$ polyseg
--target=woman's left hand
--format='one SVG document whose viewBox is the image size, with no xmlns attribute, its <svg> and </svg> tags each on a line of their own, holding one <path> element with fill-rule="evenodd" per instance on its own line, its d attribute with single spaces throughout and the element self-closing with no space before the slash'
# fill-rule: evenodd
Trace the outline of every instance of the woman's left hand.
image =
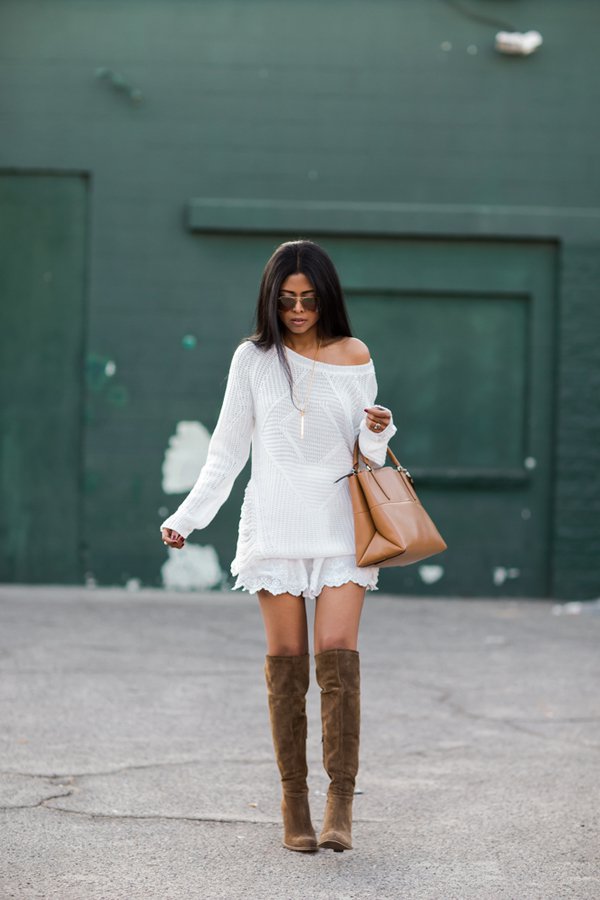
<svg viewBox="0 0 600 900">
<path fill-rule="evenodd" d="M 364 410 L 367 414 L 366 419 L 369 430 L 379 433 L 388 425 L 392 418 L 390 410 L 380 405 L 372 406 Z"/>
</svg>

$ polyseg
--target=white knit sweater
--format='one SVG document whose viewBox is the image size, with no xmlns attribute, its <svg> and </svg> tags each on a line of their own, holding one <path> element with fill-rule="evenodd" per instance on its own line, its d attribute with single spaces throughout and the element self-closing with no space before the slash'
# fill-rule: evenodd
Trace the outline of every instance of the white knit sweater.
<svg viewBox="0 0 600 900">
<path fill-rule="evenodd" d="M 378 468 L 385 463 L 388 442 L 397 430 L 392 420 L 380 433 L 368 429 L 364 409 L 375 404 L 378 389 L 373 360 L 363 364 L 339 365 L 317 361 L 304 419 L 304 438 L 300 438 L 300 412 L 291 402 L 289 385 L 274 346 L 265 352 L 246 339 L 234 350 L 221 411 L 209 444 L 206 461 L 192 490 L 173 514 L 160 524 L 187 537 L 193 530 L 207 527 L 231 492 L 234 481 L 247 462 L 251 451 L 251 477 L 246 485 L 239 526 L 236 556 L 230 566 L 233 575 L 254 559 L 324 557 L 355 554 L 353 515 L 348 478 L 340 478 L 351 471 L 354 444 L 358 434 L 360 451 Z M 303 408 L 314 360 L 286 348 L 293 377 L 295 404 Z"/>
</svg>

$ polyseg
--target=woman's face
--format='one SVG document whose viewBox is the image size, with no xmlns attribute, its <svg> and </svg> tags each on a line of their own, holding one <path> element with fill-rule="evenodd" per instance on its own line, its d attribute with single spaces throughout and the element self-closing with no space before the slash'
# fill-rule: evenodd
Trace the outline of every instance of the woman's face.
<svg viewBox="0 0 600 900">
<path fill-rule="evenodd" d="M 294 304 L 291 310 L 283 308 L 278 301 L 278 316 L 283 325 L 293 334 L 305 334 L 315 327 L 319 317 L 318 306 L 314 311 L 310 311 L 303 306 L 300 298 L 313 298 L 317 296 L 312 284 L 303 273 L 296 273 L 287 277 L 283 282 L 279 293 L 279 297 L 289 297 L 294 299 Z"/>
</svg>

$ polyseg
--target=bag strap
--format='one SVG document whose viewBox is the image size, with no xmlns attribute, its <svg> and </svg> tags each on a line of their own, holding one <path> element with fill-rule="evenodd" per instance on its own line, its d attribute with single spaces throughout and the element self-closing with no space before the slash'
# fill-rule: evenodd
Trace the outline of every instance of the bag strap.
<svg viewBox="0 0 600 900">
<path fill-rule="evenodd" d="M 374 467 L 370 465 L 370 460 L 359 450 L 359 438 L 357 437 L 355 442 L 353 454 L 353 466 L 351 471 L 335 480 L 335 484 L 344 478 L 349 477 L 358 473 L 359 460 L 358 458 L 360 454 L 368 470 L 372 471 Z M 386 463 L 388 454 L 395 464 L 395 468 L 399 471 L 403 472 L 408 478 L 410 482 L 414 485 L 414 480 L 408 469 L 402 466 L 388 444 L 387 448 Z"/>
<path fill-rule="evenodd" d="M 354 448 L 353 459 L 353 468 L 357 468 L 359 461 L 359 453 L 367 467 L 373 468 L 369 464 L 370 460 L 360 451 L 359 444 L 359 438 L 357 437 Z M 401 465 L 388 444 L 387 449 L 387 453 L 395 464 L 395 466 L 407 471 Z M 387 455 L 386 457 L 386 463 L 387 461 Z"/>
<path fill-rule="evenodd" d="M 368 470 L 373 472 L 373 467 L 369 465 L 369 461 L 359 450 L 358 436 L 354 445 L 353 462 L 353 467 L 351 471 L 335 480 L 334 483 L 338 482 L 344 478 L 358 474 L 358 459 L 359 451 Z M 395 468 L 406 475 L 412 485 L 414 485 L 414 480 L 408 470 L 401 465 L 389 446 L 387 448 L 387 454 L 391 457 L 395 464 Z"/>
</svg>

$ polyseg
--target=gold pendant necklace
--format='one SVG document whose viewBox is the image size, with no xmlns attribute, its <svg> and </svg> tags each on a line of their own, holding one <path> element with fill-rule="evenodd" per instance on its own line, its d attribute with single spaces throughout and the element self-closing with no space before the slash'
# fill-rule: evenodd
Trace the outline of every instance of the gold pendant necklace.
<svg viewBox="0 0 600 900">
<path fill-rule="evenodd" d="M 318 343 L 317 350 L 314 358 L 309 385 L 303 408 L 300 409 L 300 438 L 304 440 L 304 418 L 309 396 L 312 388 L 312 384 L 315 368 L 315 366 L 321 343 L 321 338 Z M 293 384 L 292 387 L 292 394 L 295 400 L 296 399 Z M 286 347 L 286 356 L 287 354 L 287 347 L 284 343 Z"/>
</svg>

